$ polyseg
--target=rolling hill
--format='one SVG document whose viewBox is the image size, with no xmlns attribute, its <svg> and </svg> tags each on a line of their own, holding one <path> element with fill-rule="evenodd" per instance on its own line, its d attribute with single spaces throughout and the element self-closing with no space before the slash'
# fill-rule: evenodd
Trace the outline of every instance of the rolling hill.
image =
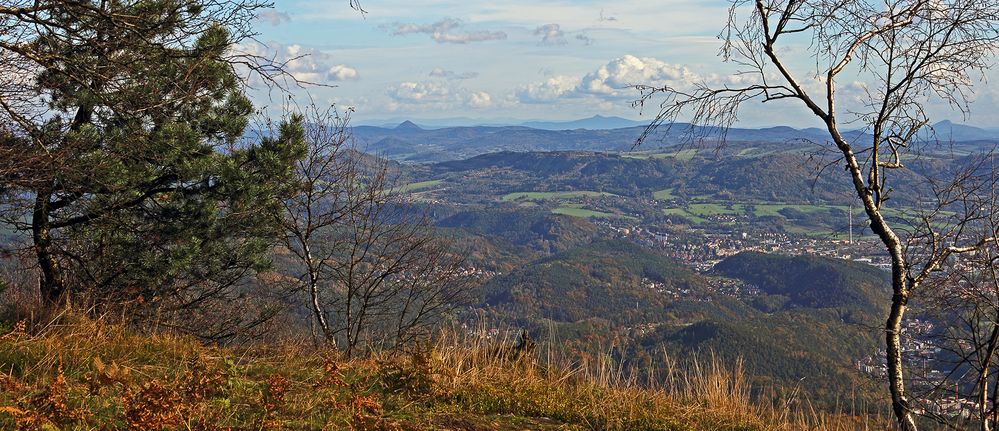
<svg viewBox="0 0 999 431">
<path fill-rule="evenodd" d="M 478 155 L 502 151 L 530 152 L 535 151 L 581 151 L 620 152 L 633 150 L 637 139 L 645 129 L 645 124 L 619 118 L 598 116 L 592 118 L 567 122 L 532 122 L 511 126 L 476 126 L 425 128 L 407 120 L 393 127 L 356 126 L 352 130 L 362 149 L 394 160 L 412 163 L 426 163 L 464 159 Z M 734 128 L 724 131 L 714 128 L 678 123 L 660 128 L 638 149 L 649 150 L 680 145 L 706 145 L 717 146 L 720 141 L 736 144 L 758 142 L 781 144 L 783 151 L 814 150 L 814 144 L 828 141 L 828 132 L 817 128 L 797 129 L 789 127 L 775 127 L 756 129 Z M 984 148 L 999 141 L 999 132 L 948 122 L 934 124 L 921 138 L 926 141 L 939 141 L 959 147 Z M 871 138 L 862 131 L 849 131 L 844 133 L 848 139 L 861 142 Z"/>
</svg>

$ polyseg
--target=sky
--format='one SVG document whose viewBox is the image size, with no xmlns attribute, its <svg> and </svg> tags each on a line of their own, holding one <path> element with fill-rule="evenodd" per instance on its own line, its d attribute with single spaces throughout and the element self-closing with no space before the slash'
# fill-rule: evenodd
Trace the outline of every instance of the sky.
<svg viewBox="0 0 999 431">
<path fill-rule="evenodd" d="M 320 105 L 334 104 L 341 109 L 353 109 L 354 124 L 380 124 L 404 119 L 425 120 L 469 119 L 482 124 L 535 120 L 550 121 L 569 120 L 601 115 L 651 121 L 659 107 L 636 108 L 637 91 L 627 86 L 635 84 L 682 85 L 703 81 L 728 83 L 736 69 L 717 56 L 722 43 L 717 37 L 727 20 L 727 0 L 665 0 L 572 1 L 524 0 L 487 1 L 471 0 L 360 0 L 365 13 L 350 8 L 347 0 L 276 0 L 274 7 L 257 15 L 257 42 L 244 43 L 245 50 L 288 62 L 287 70 L 300 80 L 316 84 L 292 91 L 299 100 L 309 98 Z M 785 102 L 747 105 L 740 115 L 740 127 L 786 126 L 807 127 L 819 125 L 797 103 Z M 930 107 L 934 117 L 987 127 L 999 126 L 999 91 L 978 83 L 971 117 L 965 118 L 944 106 Z M 259 90 L 252 93 L 258 106 L 274 107 L 282 103 L 274 93 Z M 845 83 L 860 92 L 863 82 Z M 788 53 L 794 58 L 794 45 Z"/>
</svg>

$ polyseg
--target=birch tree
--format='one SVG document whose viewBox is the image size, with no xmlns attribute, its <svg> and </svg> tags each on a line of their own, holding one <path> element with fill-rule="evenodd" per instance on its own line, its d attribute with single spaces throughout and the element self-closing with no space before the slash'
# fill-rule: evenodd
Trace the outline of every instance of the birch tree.
<svg viewBox="0 0 999 431">
<path fill-rule="evenodd" d="M 640 141 L 646 139 L 660 126 L 668 127 L 680 119 L 724 129 L 736 123 L 740 107 L 747 102 L 792 102 L 815 117 L 828 133 L 827 147 L 836 153 L 873 232 L 884 246 L 891 259 L 891 307 L 884 326 L 891 407 L 900 428 L 908 431 L 918 428 L 906 383 L 900 333 L 910 299 L 920 292 L 928 278 L 954 255 L 972 252 L 995 242 L 993 231 L 974 238 L 967 235 L 948 236 L 929 224 L 920 253 L 908 253 L 908 236 L 885 215 L 893 190 L 907 185 L 893 181 L 893 173 L 906 168 L 907 155 L 931 133 L 928 103 L 942 103 L 961 113 L 968 113 L 974 86 L 990 66 L 999 44 L 999 2 L 988 0 L 732 0 L 728 23 L 722 32 L 721 58 L 739 68 L 738 79 L 727 85 L 701 83 L 691 88 L 649 85 L 638 85 L 643 97 L 635 104 L 643 106 L 658 102 L 659 112 Z M 844 107 L 847 97 L 840 94 L 843 84 L 860 80 L 867 84 L 860 103 Z M 863 128 L 863 134 L 847 134 L 846 129 Z M 801 49 L 805 49 L 807 66 L 802 66 Z"/>
</svg>

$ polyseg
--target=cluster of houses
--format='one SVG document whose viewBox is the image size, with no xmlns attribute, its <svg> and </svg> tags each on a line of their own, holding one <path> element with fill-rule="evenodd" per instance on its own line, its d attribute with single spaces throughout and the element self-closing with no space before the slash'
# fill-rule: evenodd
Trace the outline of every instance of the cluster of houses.
<svg viewBox="0 0 999 431">
<path fill-rule="evenodd" d="M 596 223 L 605 228 L 612 235 L 634 241 L 660 251 L 666 256 L 674 258 L 699 271 L 706 272 L 711 270 L 716 263 L 729 256 L 748 251 L 789 255 L 812 255 L 844 259 L 866 264 L 886 270 L 890 270 L 890 262 L 881 245 L 875 240 L 868 238 L 854 241 L 799 235 L 792 235 L 783 232 L 761 231 L 709 231 L 699 228 L 688 228 L 681 231 L 669 231 L 654 227 L 635 225 L 621 225 L 619 221 L 605 220 Z"/>
</svg>

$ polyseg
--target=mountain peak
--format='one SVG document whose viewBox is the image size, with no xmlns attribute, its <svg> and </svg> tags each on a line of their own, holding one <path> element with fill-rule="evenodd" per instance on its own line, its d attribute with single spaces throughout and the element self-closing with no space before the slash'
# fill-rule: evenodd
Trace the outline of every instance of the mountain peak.
<svg viewBox="0 0 999 431">
<path fill-rule="evenodd" d="M 408 120 L 401 123 L 397 126 L 396 125 L 395 130 L 424 130 L 416 124 L 411 121 Z"/>
</svg>

